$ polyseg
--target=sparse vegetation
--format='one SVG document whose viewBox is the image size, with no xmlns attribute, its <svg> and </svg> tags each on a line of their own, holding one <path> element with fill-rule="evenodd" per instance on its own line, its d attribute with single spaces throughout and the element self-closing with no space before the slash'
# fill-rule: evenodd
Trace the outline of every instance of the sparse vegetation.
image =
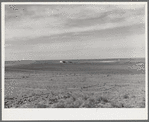
<svg viewBox="0 0 149 122">
<path fill-rule="evenodd" d="M 70 63 L 64 65 L 51 63 L 42 64 L 42 65 L 38 63 L 22 65 L 15 65 L 11 67 L 6 67 L 5 80 L 5 108 L 132 108 L 130 107 L 137 108 L 141 108 L 145 107 L 145 76 L 144 72 L 138 72 L 141 70 L 136 70 L 129 67 L 135 65 L 136 62 L 126 63 L 125 61 L 121 60 L 118 64 L 114 63 L 113 65 L 107 64 L 102 63 L 102 66 L 99 62 L 91 63 L 87 62 L 83 63 L 78 63 L 74 61 Z M 34 70 L 34 72 L 31 71 Z"/>
<path fill-rule="evenodd" d="M 37 98 L 37 94 L 32 94 L 32 96 L 27 96 L 29 97 L 22 96 L 22 99 L 18 99 L 14 97 L 12 98 L 5 97 L 5 107 L 8 108 L 14 107 L 18 107 L 22 108 L 31 107 L 31 105 L 35 108 L 123 108 L 121 107 L 129 108 L 130 106 L 123 103 L 115 102 L 110 101 L 110 98 L 105 97 L 96 95 L 91 96 L 93 95 L 89 94 L 91 95 L 84 93 L 78 94 L 71 92 L 71 94 L 66 92 L 67 93 L 54 93 L 55 95 L 48 98 L 47 95 L 39 94 Z M 128 98 L 126 94 L 124 97 L 125 99 Z M 45 93 L 48 94 L 52 94 L 50 93 Z M 143 104 L 140 105 L 143 106 Z M 145 104 L 145 101 L 144 102 Z"/>
</svg>

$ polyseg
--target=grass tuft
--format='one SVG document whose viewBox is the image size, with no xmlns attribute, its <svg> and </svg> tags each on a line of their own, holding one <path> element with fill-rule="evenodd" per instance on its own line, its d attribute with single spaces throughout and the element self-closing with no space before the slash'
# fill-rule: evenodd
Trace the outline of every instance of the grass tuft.
<svg viewBox="0 0 149 122">
<path fill-rule="evenodd" d="M 126 93 L 123 97 L 124 99 L 128 99 L 129 97 Z"/>
</svg>

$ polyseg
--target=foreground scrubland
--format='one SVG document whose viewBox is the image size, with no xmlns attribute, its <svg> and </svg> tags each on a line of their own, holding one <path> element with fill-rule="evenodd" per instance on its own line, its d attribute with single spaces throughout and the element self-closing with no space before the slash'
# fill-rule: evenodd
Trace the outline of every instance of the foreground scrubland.
<svg viewBox="0 0 149 122">
<path fill-rule="evenodd" d="M 59 64 L 59 62 L 43 61 L 38 61 L 18 62 L 7 62 L 5 69 L 5 108 L 145 108 L 145 64 L 144 59 L 138 59 L 134 60 L 126 59 L 121 61 L 104 63 L 97 60 L 85 61 L 71 61 L 71 64 Z"/>
</svg>

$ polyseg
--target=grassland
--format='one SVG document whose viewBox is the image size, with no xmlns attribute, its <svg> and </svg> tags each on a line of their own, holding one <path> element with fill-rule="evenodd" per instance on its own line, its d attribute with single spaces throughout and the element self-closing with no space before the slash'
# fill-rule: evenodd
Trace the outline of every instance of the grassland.
<svg viewBox="0 0 149 122">
<path fill-rule="evenodd" d="M 145 59 L 122 59 L 120 60 L 114 59 L 111 60 L 115 62 L 107 62 L 110 60 L 71 60 L 72 63 L 60 64 L 59 61 L 15 61 L 5 62 L 5 108 L 144 108 L 145 106 Z"/>
</svg>

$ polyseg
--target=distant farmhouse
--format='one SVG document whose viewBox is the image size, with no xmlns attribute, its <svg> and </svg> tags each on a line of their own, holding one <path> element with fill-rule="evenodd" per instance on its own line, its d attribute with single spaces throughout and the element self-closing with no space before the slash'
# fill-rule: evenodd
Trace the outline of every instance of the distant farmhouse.
<svg viewBox="0 0 149 122">
<path fill-rule="evenodd" d="M 60 63 L 66 63 L 66 61 L 60 61 Z"/>
<path fill-rule="evenodd" d="M 65 61 L 60 61 L 60 63 L 64 63 L 62 64 L 67 63 L 71 63 L 73 62 Z"/>
</svg>

